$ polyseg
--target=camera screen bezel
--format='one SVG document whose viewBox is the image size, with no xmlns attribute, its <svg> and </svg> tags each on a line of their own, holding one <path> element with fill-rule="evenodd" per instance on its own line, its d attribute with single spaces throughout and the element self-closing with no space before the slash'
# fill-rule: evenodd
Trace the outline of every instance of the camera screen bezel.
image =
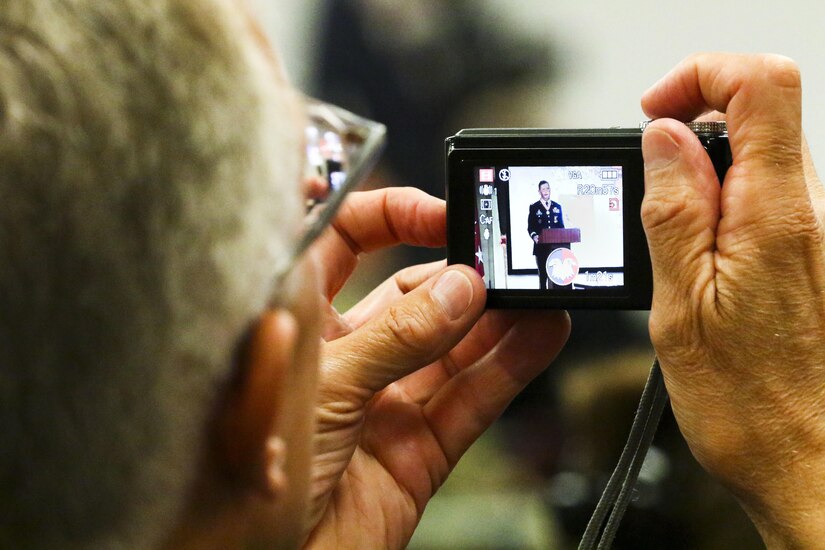
<svg viewBox="0 0 825 550">
<path fill-rule="evenodd" d="M 572 136 L 568 134 L 557 136 L 549 135 L 535 136 L 541 143 L 537 147 L 525 142 L 524 138 L 491 137 L 481 148 L 477 144 L 484 140 L 474 136 L 475 146 L 461 147 L 448 141 L 447 170 L 447 199 L 448 263 L 459 263 L 471 266 L 475 265 L 475 243 L 474 224 L 476 213 L 476 168 L 494 166 L 621 166 L 623 174 L 622 194 L 624 285 L 619 287 L 593 288 L 582 291 L 566 289 L 541 290 L 515 289 L 487 289 L 487 306 L 497 308 L 594 309 L 649 309 L 652 292 L 652 277 L 647 243 L 641 221 L 640 212 L 644 189 L 644 177 L 640 135 L 638 140 L 608 136 Z M 588 141 L 571 147 L 570 141 Z"/>
</svg>

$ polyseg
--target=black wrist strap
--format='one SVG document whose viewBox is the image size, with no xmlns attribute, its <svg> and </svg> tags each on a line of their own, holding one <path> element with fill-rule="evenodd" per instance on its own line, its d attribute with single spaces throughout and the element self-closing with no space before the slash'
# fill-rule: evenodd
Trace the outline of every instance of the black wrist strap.
<svg viewBox="0 0 825 550">
<path fill-rule="evenodd" d="M 613 542 L 621 520 L 632 497 L 632 492 L 645 457 L 655 435 L 660 419 L 668 398 L 659 364 L 658 358 L 654 358 L 653 364 L 642 394 L 638 408 L 625 447 L 588 524 L 579 546 L 579 550 L 608 549 Z"/>
</svg>

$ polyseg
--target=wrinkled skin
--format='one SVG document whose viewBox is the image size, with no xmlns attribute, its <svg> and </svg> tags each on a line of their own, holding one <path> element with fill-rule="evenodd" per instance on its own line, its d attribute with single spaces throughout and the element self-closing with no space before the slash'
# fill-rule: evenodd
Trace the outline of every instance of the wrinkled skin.
<svg viewBox="0 0 825 550">
<path fill-rule="evenodd" d="M 404 269 L 379 287 L 344 315 L 339 315 L 328 302 L 321 362 L 316 450 L 313 466 L 309 548 L 402 548 L 409 541 L 427 503 L 466 450 L 500 414 L 517 393 L 552 361 L 569 335 L 569 320 L 565 312 L 484 312 L 485 288 L 477 272 L 466 266 L 449 266 L 441 262 Z M 416 190 L 398 188 L 353 194 L 347 201 L 333 226 L 312 251 L 324 274 L 324 291 L 329 301 L 353 272 L 358 254 L 401 243 L 439 247 L 445 245 L 445 203 Z M 437 280 L 449 273 L 443 292 L 436 289 Z"/>
<path fill-rule="evenodd" d="M 659 355 L 678 424 L 699 462 L 736 494 L 770 547 L 815 547 L 825 540 L 825 290 L 822 228 L 825 194 L 815 173 L 801 129 L 801 79 L 795 63 L 779 56 L 699 54 L 686 59 L 645 94 L 641 103 L 648 117 L 659 119 L 646 130 L 643 140 L 646 192 L 642 212 L 654 270 L 654 294 L 650 322 L 651 338 Z M 697 137 L 675 120 L 688 121 L 700 116 L 727 120 L 733 163 L 721 187 Z"/>
</svg>

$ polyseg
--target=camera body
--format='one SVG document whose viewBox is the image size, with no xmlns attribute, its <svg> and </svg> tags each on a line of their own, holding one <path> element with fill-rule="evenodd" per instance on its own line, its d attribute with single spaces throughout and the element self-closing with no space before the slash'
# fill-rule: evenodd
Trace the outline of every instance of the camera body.
<svg viewBox="0 0 825 550">
<path fill-rule="evenodd" d="M 642 129 L 605 129 L 464 129 L 446 140 L 448 263 L 474 266 L 484 278 L 488 291 L 487 307 L 498 308 L 597 309 L 649 309 L 652 295 L 652 276 L 648 248 L 639 213 L 645 187 L 641 145 Z M 731 159 L 724 123 L 690 123 L 708 152 L 722 183 Z"/>
</svg>

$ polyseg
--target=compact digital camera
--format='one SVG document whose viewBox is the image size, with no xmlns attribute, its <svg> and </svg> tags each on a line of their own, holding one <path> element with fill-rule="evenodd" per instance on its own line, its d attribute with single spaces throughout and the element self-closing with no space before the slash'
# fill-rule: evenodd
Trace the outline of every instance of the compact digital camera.
<svg viewBox="0 0 825 550">
<path fill-rule="evenodd" d="M 607 309 L 649 309 L 652 295 L 652 276 L 648 248 L 639 212 L 644 190 L 641 140 L 644 124 L 635 130 L 618 128 L 573 130 L 533 129 L 465 129 L 446 139 L 446 163 L 448 226 L 448 262 L 474 266 L 483 277 L 488 290 L 488 308 Z M 688 123 L 703 143 L 722 182 L 732 160 L 724 122 Z"/>
</svg>

